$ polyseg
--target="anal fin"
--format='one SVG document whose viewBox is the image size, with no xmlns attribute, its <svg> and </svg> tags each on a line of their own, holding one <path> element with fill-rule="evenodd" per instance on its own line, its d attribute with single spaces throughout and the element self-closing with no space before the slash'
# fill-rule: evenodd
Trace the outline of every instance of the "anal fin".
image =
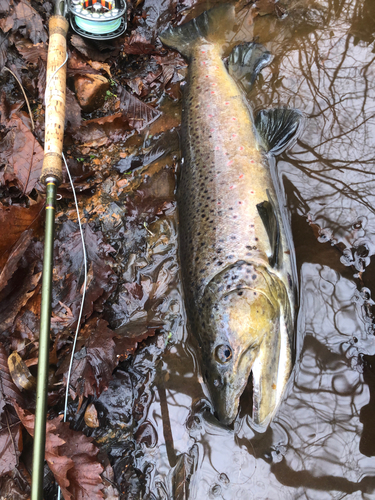
<svg viewBox="0 0 375 500">
<path fill-rule="evenodd" d="M 255 122 L 255 126 L 260 138 L 261 143 L 266 152 L 276 155 L 279 154 L 287 148 L 291 146 L 298 137 L 303 121 L 303 114 L 298 109 L 277 108 L 273 109 L 260 111 L 256 117 Z"/>
</svg>

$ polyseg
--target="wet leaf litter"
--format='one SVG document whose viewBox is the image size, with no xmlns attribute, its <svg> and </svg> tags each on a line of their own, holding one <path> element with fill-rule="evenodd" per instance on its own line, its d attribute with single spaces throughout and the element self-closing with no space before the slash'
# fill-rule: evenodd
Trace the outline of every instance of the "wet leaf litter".
<svg viewBox="0 0 375 500">
<path fill-rule="evenodd" d="M 68 409 L 70 428 L 59 421 L 72 336 L 77 320 L 83 280 L 81 251 L 76 217 L 68 182 L 61 186 L 56 240 L 49 401 L 48 450 L 57 466 L 51 465 L 52 474 L 46 474 L 46 498 L 54 498 L 56 480 L 62 485 L 64 498 L 213 498 L 246 498 L 256 476 L 255 491 L 263 498 L 297 498 L 297 488 L 314 490 L 313 477 L 304 482 L 293 468 L 293 457 L 277 424 L 273 430 L 277 438 L 251 441 L 246 425 L 236 431 L 243 448 L 235 448 L 229 431 L 219 427 L 210 413 L 192 363 L 186 328 L 178 271 L 175 189 L 180 117 L 181 84 L 186 76 L 186 63 L 178 54 L 161 46 L 156 33 L 197 15 L 207 8 L 206 2 L 164 3 L 146 0 L 129 5 L 129 26 L 126 36 L 110 45 L 96 45 L 73 34 L 69 45 L 68 84 L 70 88 L 66 132 L 65 150 L 76 184 L 89 255 L 89 282 L 79 345 L 74 359 L 75 373 L 70 387 L 71 403 Z M 34 376 L 38 349 L 42 221 L 43 195 L 18 160 L 43 143 L 44 113 L 41 99 L 45 82 L 46 20 L 50 13 L 48 4 L 15 0 L 5 6 L 1 3 L 0 57 L 21 80 L 31 102 L 36 129 L 33 135 L 26 114 L 20 132 L 34 136 L 36 145 L 16 141 L 21 118 L 11 123 L 11 108 L 21 115 L 27 111 L 18 87 L 11 75 L 2 73 L 1 124 L 1 204 L 2 221 L 1 274 L 2 322 L 0 367 L 2 383 L 1 424 L 7 468 L 1 473 L 1 490 L 16 498 L 26 497 L 29 483 L 32 418 L 35 403 L 32 391 L 16 386 L 27 370 L 9 371 L 8 358 L 16 352 Z M 345 267 L 353 266 L 363 273 L 371 247 L 352 233 L 348 243 L 337 231 L 328 232 L 312 201 L 310 220 L 319 237 L 334 238 L 347 245 Z M 108 80 L 109 87 L 101 97 L 103 105 L 89 113 L 82 112 L 77 100 L 75 80 L 96 74 Z M 354 299 L 342 297 L 350 274 L 338 279 L 325 269 L 305 268 L 304 280 L 311 296 L 334 286 L 347 311 Z M 257 2 L 252 12 L 267 28 L 275 49 L 282 15 L 274 2 Z M 294 31 L 321 28 L 321 10 L 308 6 L 307 11 L 290 12 L 287 28 Z M 305 343 L 303 371 L 314 374 L 312 360 L 319 359 L 319 345 L 309 342 Z M 351 321 L 372 305 L 364 291 L 355 296 L 357 312 L 350 308 Z M 268 463 L 282 484 L 277 490 L 271 480 L 268 493 L 257 483 L 268 474 Z M 345 392 L 345 365 L 341 357 L 334 376 L 334 387 Z M 356 487 L 328 479 L 323 496 L 331 489 L 356 491 Z M 201 449 L 206 435 L 215 462 L 211 470 Z M 220 463 L 217 446 L 226 450 L 234 467 Z M 371 489 L 371 461 L 362 470 L 368 471 L 362 491 Z M 302 215 L 307 213 L 296 191 L 292 201 Z M 318 327 L 302 305 L 307 323 L 318 332 Z M 274 67 L 264 77 L 267 83 L 278 75 Z M 353 22 L 352 32 L 361 37 L 361 24 Z M 258 107 L 264 106 L 259 85 Z M 287 103 L 280 90 L 280 103 Z M 32 167 L 38 168 L 34 153 Z M 351 354 L 354 365 L 359 357 Z M 78 458 L 73 446 L 80 449 Z"/>
</svg>

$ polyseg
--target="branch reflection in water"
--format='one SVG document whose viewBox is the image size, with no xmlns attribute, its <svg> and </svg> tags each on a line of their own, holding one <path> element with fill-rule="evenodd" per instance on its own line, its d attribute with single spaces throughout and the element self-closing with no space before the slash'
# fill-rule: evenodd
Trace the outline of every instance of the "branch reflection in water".
<svg viewBox="0 0 375 500">
<path fill-rule="evenodd" d="M 256 18 L 253 34 L 276 56 L 272 65 L 264 70 L 251 96 L 253 109 L 286 106 L 303 110 L 307 117 L 305 131 L 292 151 L 286 152 L 278 162 L 278 171 L 291 219 L 300 277 L 300 303 L 298 319 L 297 363 L 283 402 L 273 422 L 265 434 L 255 434 L 243 410 L 232 429 L 221 427 L 210 413 L 193 351 L 190 347 L 183 312 L 174 325 L 175 344 L 167 349 L 158 368 L 148 420 L 157 433 L 157 446 L 148 448 L 140 444 L 135 456 L 137 467 L 142 471 L 148 466 L 147 498 L 295 499 L 371 499 L 375 494 L 375 446 L 369 442 L 373 437 L 371 422 L 375 391 L 364 382 L 363 369 L 365 359 L 366 381 L 375 382 L 373 374 L 375 347 L 371 312 L 374 276 L 370 258 L 375 252 L 375 176 L 374 163 L 375 129 L 374 46 L 375 6 L 371 0 L 329 0 L 320 2 L 289 2 L 289 16 L 282 20 L 268 16 Z M 179 309 L 183 311 L 181 295 L 175 294 Z"/>
</svg>

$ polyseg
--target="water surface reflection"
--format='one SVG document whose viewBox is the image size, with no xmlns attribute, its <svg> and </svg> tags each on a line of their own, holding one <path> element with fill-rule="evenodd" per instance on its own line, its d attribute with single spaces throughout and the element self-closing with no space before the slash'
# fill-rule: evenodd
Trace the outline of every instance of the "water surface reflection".
<svg viewBox="0 0 375 500">
<path fill-rule="evenodd" d="M 287 499 L 369 499 L 375 497 L 375 451 L 373 425 L 375 347 L 372 316 L 373 270 L 371 258 L 375 251 L 375 181 L 374 158 L 375 134 L 375 64 L 374 45 L 375 7 L 371 0 L 334 0 L 322 2 L 289 2 L 289 17 L 283 20 L 267 16 L 256 20 L 253 33 L 276 55 L 272 65 L 266 69 L 251 96 L 253 108 L 286 106 L 300 108 L 307 116 L 305 131 L 293 149 L 278 160 L 278 172 L 291 220 L 300 278 L 300 302 L 298 318 L 297 363 L 278 414 L 265 434 L 257 434 L 250 426 L 243 410 L 231 430 L 224 428 L 211 416 L 182 312 L 173 327 L 173 343 L 168 346 L 157 368 L 147 418 L 157 434 L 157 445 L 150 447 L 139 444 L 135 454 L 137 468 L 147 471 L 146 498 Z M 178 285 L 175 297 L 180 312 L 184 310 Z"/>
</svg>

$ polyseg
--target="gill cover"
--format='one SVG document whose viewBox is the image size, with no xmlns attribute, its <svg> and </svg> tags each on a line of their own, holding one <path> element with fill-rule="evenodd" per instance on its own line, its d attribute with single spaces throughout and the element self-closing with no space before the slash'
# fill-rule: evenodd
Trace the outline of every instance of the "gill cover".
<svg viewBox="0 0 375 500">
<path fill-rule="evenodd" d="M 238 412 L 240 398 L 248 382 L 251 370 L 253 383 L 253 423 L 263 429 L 274 414 L 280 401 L 292 367 L 292 355 L 289 335 L 293 332 L 287 293 L 282 282 L 265 268 L 244 262 L 238 262 L 215 277 L 206 288 L 203 300 L 206 301 L 205 330 L 201 332 L 201 337 L 205 336 L 206 342 L 202 342 L 204 359 L 207 367 L 206 378 L 212 401 L 219 419 L 224 424 L 232 423 Z"/>
</svg>

